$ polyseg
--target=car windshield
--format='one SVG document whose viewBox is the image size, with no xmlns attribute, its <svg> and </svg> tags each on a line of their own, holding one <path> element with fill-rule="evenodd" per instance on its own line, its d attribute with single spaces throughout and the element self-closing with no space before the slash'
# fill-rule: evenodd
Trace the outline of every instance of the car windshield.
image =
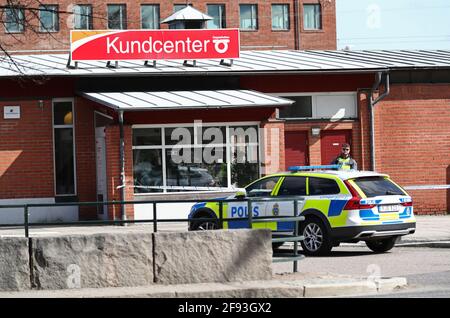
<svg viewBox="0 0 450 318">
<path fill-rule="evenodd" d="M 368 197 L 382 196 L 389 195 L 406 195 L 400 188 L 387 178 L 383 177 L 363 177 L 359 178 L 353 180 L 356 184 L 364 193 Z"/>
</svg>

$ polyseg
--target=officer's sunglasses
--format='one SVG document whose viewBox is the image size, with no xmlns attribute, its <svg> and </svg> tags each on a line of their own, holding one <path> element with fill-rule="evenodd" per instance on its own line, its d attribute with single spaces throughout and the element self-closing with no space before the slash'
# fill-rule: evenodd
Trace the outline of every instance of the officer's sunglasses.
<svg viewBox="0 0 450 318">
<path fill-rule="evenodd" d="M 350 151 L 350 149 L 348 148 L 344 148 L 341 150 L 346 151 Z"/>
</svg>

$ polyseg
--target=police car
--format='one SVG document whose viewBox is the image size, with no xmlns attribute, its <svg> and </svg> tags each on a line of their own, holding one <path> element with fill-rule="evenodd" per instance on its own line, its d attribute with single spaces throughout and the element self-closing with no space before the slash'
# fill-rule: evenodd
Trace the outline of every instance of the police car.
<svg viewBox="0 0 450 318">
<path fill-rule="evenodd" d="M 245 197 L 250 198 L 270 198 L 270 200 L 252 203 L 252 217 L 294 216 L 294 203 L 289 198 L 298 200 L 298 214 L 305 216 L 305 220 L 299 223 L 300 235 L 305 236 L 301 244 L 306 255 L 323 255 L 342 242 L 356 243 L 363 240 L 372 251 L 380 253 L 392 249 L 400 236 L 414 233 L 416 226 L 412 198 L 387 175 L 369 171 L 339 170 L 328 170 L 329 167 L 335 168 L 337 166 L 317 166 L 313 167 L 290 167 L 288 172 L 269 175 L 255 181 L 245 188 Z M 219 225 L 219 202 L 201 202 L 194 205 L 189 213 L 190 230 L 202 230 L 217 229 Z M 223 202 L 223 218 L 238 218 L 247 217 L 247 202 L 238 200 L 231 202 Z M 271 222 L 269 223 L 254 223 L 253 228 L 270 228 L 274 236 L 293 234 L 294 222 Z M 249 228 L 249 221 L 234 221 L 223 222 L 224 228 Z M 199 218 L 214 218 L 214 221 L 195 221 Z M 226 199 L 237 198 L 236 194 Z"/>
</svg>

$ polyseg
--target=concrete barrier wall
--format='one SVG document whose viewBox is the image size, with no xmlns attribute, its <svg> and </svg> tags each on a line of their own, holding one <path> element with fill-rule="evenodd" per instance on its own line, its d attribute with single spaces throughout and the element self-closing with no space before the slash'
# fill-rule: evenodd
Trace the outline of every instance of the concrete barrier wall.
<svg viewBox="0 0 450 318">
<path fill-rule="evenodd" d="M 0 290 L 8 290 L 6 291 L 15 290 L 25 290 L 30 289 L 30 277 L 29 254 L 28 239 L 24 238 L 0 238 Z"/>
<path fill-rule="evenodd" d="M 124 234 L 102 234 L 96 235 L 36 238 L 32 238 L 32 275 L 33 287 L 40 289 L 92 288 L 105 287 L 136 286 L 153 284 L 153 273 L 152 234 L 122 233 Z"/>
<path fill-rule="evenodd" d="M 247 281 L 272 279 L 272 253 L 271 234 L 270 230 L 260 229 L 262 230 L 226 230 L 170 233 L 154 233 L 154 242 L 155 282 L 163 284 L 174 284 L 216 282 Z"/>
<path fill-rule="evenodd" d="M 214 282 L 249 281 L 271 279 L 272 271 L 271 230 L 260 230 L 224 230 L 197 232 L 135 233 L 105 234 L 30 238 L 0 238 L 0 290 L 56 289 L 91 288 L 107 287 L 138 286 L 150 285 L 154 283 L 167 284 Z"/>
</svg>

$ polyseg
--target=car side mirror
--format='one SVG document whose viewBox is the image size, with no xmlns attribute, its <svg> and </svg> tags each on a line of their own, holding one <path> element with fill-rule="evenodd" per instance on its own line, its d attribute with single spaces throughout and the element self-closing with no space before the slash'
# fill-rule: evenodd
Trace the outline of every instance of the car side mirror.
<svg viewBox="0 0 450 318">
<path fill-rule="evenodd" d="M 235 197 L 237 199 L 244 199 L 247 195 L 246 191 L 244 190 L 246 189 L 240 189 L 240 190 L 236 192 Z"/>
</svg>

